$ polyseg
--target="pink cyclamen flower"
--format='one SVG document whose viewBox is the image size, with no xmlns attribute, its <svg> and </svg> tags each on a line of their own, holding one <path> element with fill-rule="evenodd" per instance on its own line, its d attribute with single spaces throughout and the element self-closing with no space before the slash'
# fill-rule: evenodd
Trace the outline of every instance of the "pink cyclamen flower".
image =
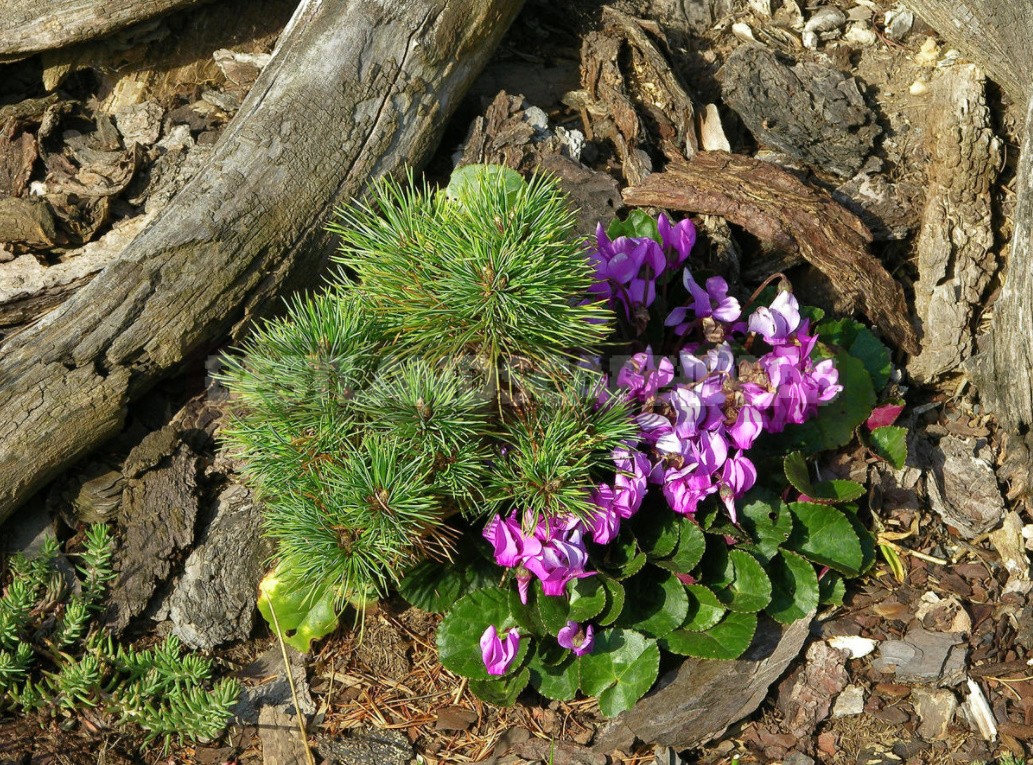
<svg viewBox="0 0 1033 765">
<path fill-rule="evenodd" d="M 644 401 L 656 396 L 660 388 L 670 384 L 674 378 L 674 365 L 668 357 L 661 357 L 657 365 L 650 347 L 646 351 L 633 355 L 619 370 L 617 378 L 617 385 L 628 389 L 628 396 Z"/>
<path fill-rule="evenodd" d="M 790 341 L 790 336 L 799 328 L 801 321 L 798 302 L 791 292 L 785 291 L 780 291 L 769 307 L 760 307 L 750 316 L 748 326 L 750 331 L 761 335 L 768 344 L 773 346 L 782 345 Z"/>
<path fill-rule="evenodd" d="M 510 629 L 504 637 L 500 638 L 494 625 L 490 625 L 483 634 L 480 640 L 480 645 L 483 663 L 489 675 L 500 676 L 505 674 L 516 657 L 519 650 L 520 636 L 516 628 Z"/>
<path fill-rule="evenodd" d="M 541 552 L 537 555 L 529 557 L 524 561 L 524 567 L 541 581 L 543 594 L 554 597 L 564 595 L 567 583 L 573 579 L 591 576 L 596 572 L 585 571 L 585 565 L 589 562 L 582 538 L 582 531 L 575 529 L 567 533 L 567 538 L 554 537 L 544 544 Z"/>
<path fill-rule="evenodd" d="M 695 225 L 687 217 L 673 226 L 665 214 L 661 213 L 657 220 L 658 230 L 665 250 L 669 251 L 667 255 L 668 267 L 673 271 L 682 265 L 687 259 L 695 243 L 697 235 Z"/>
<path fill-rule="evenodd" d="M 594 644 L 594 628 L 590 623 L 583 628 L 576 621 L 568 621 L 565 627 L 558 632 L 557 639 L 559 645 L 572 651 L 575 655 L 580 657 L 591 651 Z"/>
<path fill-rule="evenodd" d="M 494 556 L 497 564 L 504 567 L 511 568 L 517 566 L 526 556 L 540 554 L 542 545 L 540 540 L 535 536 L 525 536 L 515 513 L 508 518 L 504 519 L 500 516 L 493 517 L 486 525 L 482 533 L 483 537 L 493 545 Z"/>
</svg>

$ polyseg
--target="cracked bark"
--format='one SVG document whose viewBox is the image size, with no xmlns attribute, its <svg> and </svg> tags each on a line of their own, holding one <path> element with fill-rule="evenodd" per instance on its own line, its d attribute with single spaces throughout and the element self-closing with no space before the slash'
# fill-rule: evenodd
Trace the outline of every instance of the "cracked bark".
<svg viewBox="0 0 1033 765">
<path fill-rule="evenodd" d="M 214 151 L 210 161 L 100 275 L 37 326 L 12 338 L 0 355 L 0 522 L 52 476 L 120 430 L 128 403 L 194 355 L 205 352 L 229 333 L 235 336 L 280 294 L 315 281 L 331 248 L 323 227 L 333 207 L 360 193 L 371 179 L 422 163 L 433 151 L 445 122 L 523 4 L 504 0 L 351 0 L 331 3 L 305 0 L 284 30 L 274 55 Z"/>
</svg>

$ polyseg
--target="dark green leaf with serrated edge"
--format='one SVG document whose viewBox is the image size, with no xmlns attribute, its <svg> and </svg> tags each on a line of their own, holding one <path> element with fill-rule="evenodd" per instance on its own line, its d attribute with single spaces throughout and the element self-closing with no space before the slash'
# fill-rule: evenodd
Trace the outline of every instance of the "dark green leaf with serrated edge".
<svg viewBox="0 0 1033 765">
<path fill-rule="evenodd" d="M 700 632 L 692 632 L 685 630 L 676 630 L 661 640 L 661 646 L 672 653 L 685 656 L 692 656 L 700 658 L 730 660 L 738 658 L 750 645 L 757 626 L 757 615 L 753 613 L 729 612 L 726 617 L 713 628 Z"/>
<path fill-rule="evenodd" d="M 639 572 L 646 563 L 646 555 L 639 550 L 638 543 L 631 531 L 625 527 L 621 529 L 616 539 L 606 547 L 601 563 L 606 573 L 621 581 Z"/>
<path fill-rule="evenodd" d="M 642 550 L 652 559 L 663 558 L 672 554 L 677 547 L 680 533 L 679 516 L 669 510 L 659 512 L 640 512 L 634 517 L 632 528 Z"/>
<path fill-rule="evenodd" d="M 638 630 L 649 636 L 660 637 L 670 632 L 682 624 L 686 617 L 688 608 L 688 598 L 683 584 L 673 575 L 654 568 L 649 568 L 626 582 L 627 602 L 618 624 Z"/>
<path fill-rule="evenodd" d="M 785 457 L 784 464 L 784 472 L 791 485 L 802 494 L 820 503 L 830 503 L 835 504 L 849 502 L 863 495 L 864 487 L 859 483 L 849 480 L 837 479 L 822 481 L 815 483 L 810 480 L 808 466 L 806 460 L 800 452 L 793 452 Z"/>
<path fill-rule="evenodd" d="M 833 571 L 827 571 L 819 580 L 819 592 L 820 604 L 825 605 L 842 605 L 845 594 L 845 583 L 842 576 Z"/>
<path fill-rule="evenodd" d="M 533 585 L 535 601 L 535 609 L 547 633 L 553 635 L 557 634 L 559 630 L 566 626 L 569 616 L 569 601 L 567 595 L 555 596 L 548 596 L 543 593 L 540 582 L 536 580 Z"/>
<path fill-rule="evenodd" d="M 604 608 L 595 621 L 602 626 L 608 626 L 617 620 L 622 613 L 625 603 L 625 590 L 622 583 L 610 577 L 598 575 L 607 593 L 607 600 Z"/>
<path fill-rule="evenodd" d="M 743 612 L 758 612 L 770 603 L 772 589 L 771 583 L 760 562 L 749 553 L 741 550 L 734 549 L 729 551 L 729 560 L 732 566 L 734 579 L 727 588 L 714 591 L 716 595 L 729 610 Z"/>
<path fill-rule="evenodd" d="M 772 599 L 766 611 L 775 620 L 785 624 L 791 623 L 805 616 L 818 606 L 819 598 L 819 589 L 817 575 L 811 562 L 796 554 L 783 549 L 769 564 L 768 569 L 772 585 Z"/>
<path fill-rule="evenodd" d="M 399 582 L 397 588 L 400 595 L 413 606 L 436 613 L 444 613 L 461 597 L 475 590 L 490 586 L 498 580 L 498 567 L 474 555 L 464 555 L 462 559 L 447 563 L 427 561 L 418 564 L 408 571 Z"/>
<path fill-rule="evenodd" d="M 858 576 L 865 560 L 863 549 L 850 521 L 844 513 L 832 506 L 801 502 L 793 502 L 789 506 L 794 518 L 794 529 L 784 547 L 802 555 L 812 561 L 827 566 L 848 576 Z"/>
<path fill-rule="evenodd" d="M 876 542 L 874 537 L 855 512 L 853 513 L 849 512 L 845 514 L 860 542 L 862 553 L 862 563 L 860 569 L 860 573 L 865 573 L 874 565 L 876 557 Z"/>
<path fill-rule="evenodd" d="M 876 454 L 887 461 L 896 469 L 902 469 L 905 465 L 907 457 L 907 429 L 903 427 L 890 425 L 877 428 L 871 431 L 870 436 L 873 448 Z"/>
<path fill-rule="evenodd" d="M 675 573 L 688 573 L 698 565 L 706 549 L 706 541 L 704 533 L 694 521 L 688 518 L 682 518 L 678 520 L 679 532 L 679 540 L 673 554 L 667 558 L 655 561 L 656 565 L 663 567 Z"/>
<path fill-rule="evenodd" d="M 559 645 L 555 638 L 551 636 L 547 636 L 536 641 L 536 649 L 533 657 L 533 661 L 549 666 L 556 666 L 567 660 L 571 655 L 569 650 Z"/>
<path fill-rule="evenodd" d="M 656 642 L 633 630 L 613 628 L 597 632 L 592 652 L 579 659 L 580 667 L 581 688 L 586 694 L 597 697 L 604 715 L 612 717 L 629 708 L 651 688 L 657 678 L 660 655 Z"/>
<path fill-rule="evenodd" d="M 720 589 L 729 586 L 734 578 L 734 569 L 728 554 L 729 548 L 723 537 L 716 535 L 706 534 L 706 551 L 700 563 L 700 582 L 714 590 Z"/>
<path fill-rule="evenodd" d="M 772 492 L 761 489 L 748 493 L 739 503 L 739 517 L 740 525 L 753 541 L 752 545 L 746 546 L 767 561 L 776 554 L 780 545 L 784 543 L 792 529 L 792 517 L 785 502 Z"/>
<path fill-rule="evenodd" d="M 548 699 L 560 701 L 568 701 L 574 698 L 580 684 L 579 669 L 579 662 L 568 652 L 564 652 L 566 655 L 560 664 L 549 664 L 541 661 L 537 655 L 532 658 L 528 666 L 531 686 Z"/>
<path fill-rule="evenodd" d="M 861 361 L 871 376 L 874 388 L 877 392 L 883 390 L 890 378 L 893 368 L 890 350 L 867 328 L 862 325 L 857 331 L 856 336 L 849 348 L 850 354 Z"/>
<path fill-rule="evenodd" d="M 622 236 L 633 238 L 650 238 L 660 243 L 659 234 L 656 219 L 639 209 L 633 209 L 623 221 L 615 218 L 607 228 L 607 235 L 612 239 Z"/>
<path fill-rule="evenodd" d="M 870 376 L 860 361 L 844 351 L 834 356 L 839 375 L 839 382 L 845 388 L 833 401 L 820 407 L 816 416 L 803 424 L 787 426 L 785 431 L 758 443 L 759 447 L 784 451 L 799 449 L 808 454 L 839 448 L 847 444 L 852 440 L 855 430 L 870 414 L 876 402 L 875 394 Z"/>
<path fill-rule="evenodd" d="M 497 706 L 512 706 L 521 692 L 527 687 L 530 679 L 530 671 L 526 666 L 515 673 L 501 678 L 479 679 L 473 679 L 469 680 L 469 686 L 476 696 L 484 701 Z"/>
<path fill-rule="evenodd" d="M 517 624 L 512 607 L 512 592 L 499 588 L 487 588 L 473 592 L 462 598 L 453 605 L 438 628 L 436 640 L 441 664 L 451 671 L 469 678 L 487 680 L 491 679 L 484 665 L 479 644 L 482 635 L 490 625 L 494 625 L 500 637 Z M 511 666 L 510 673 L 519 667 L 527 651 L 529 641 L 525 636 L 520 642 L 520 651 Z"/>
<path fill-rule="evenodd" d="M 687 631 L 696 632 L 708 630 L 720 622 L 727 610 L 710 589 L 702 585 L 693 584 L 685 587 L 689 602 L 686 620 L 679 628 Z"/>
<path fill-rule="evenodd" d="M 592 619 L 602 612 L 606 603 L 606 592 L 598 576 L 594 575 L 574 580 L 567 588 L 570 595 L 570 606 L 567 618 L 580 623 Z"/>
</svg>

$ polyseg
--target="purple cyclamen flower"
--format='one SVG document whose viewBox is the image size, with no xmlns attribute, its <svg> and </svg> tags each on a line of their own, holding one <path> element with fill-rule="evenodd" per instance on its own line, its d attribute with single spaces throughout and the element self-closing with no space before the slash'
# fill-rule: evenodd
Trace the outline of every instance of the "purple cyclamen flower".
<svg viewBox="0 0 1033 765">
<path fill-rule="evenodd" d="M 602 484 L 591 494 L 590 500 L 598 508 L 587 521 L 587 530 L 596 544 L 608 544 L 615 539 L 619 531 L 621 519 L 621 515 L 614 506 L 615 494 L 614 490 L 610 485 Z"/>
<path fill-rule="evenodd" d="M 760 410 L 753 406 L 745 405 L 739 411 L 735 423 L 727 428 L 727 432 L 733 444 L 740 450 L 745 450 L 750 448 L 763 429 L 763 417 Z"/>
<path fill-rule="evenodd" d="M 544 594 L 550 596 L 564 596 L 567 583 L 573 579 L 594 575 L 596 573 L 584 571 L 588 558 L 582 539 L 582 531 L 575 529 L 569 532 L 567 539 L 555 537 L 544 543 L 541 552 L 537 555 L 528 557 L 523 562 L 523 566 L 541 581 Z"/>
<path fill-rule="evenodd" d="M 750 316 L 748 324 L 749 331 L 760 334 L 768 344 L 773 346 L 782 345 L 790 341 L 790 335 L 800 327 L 801 319 L 798 302 L 790 291 L 780 291 L 769 307 L 760 307 Z"/>
<path fill-rule="evenodd" d="M 716 276 L 707 279 L 705 288 L 700 286 L 693 278 L 687 268 L 683 275 L 683 282 L 692 300 L 691 306 L 683 306 L 673 309 L 665 321 L 665 326 L 674 326 L 677 335 L 685 334 L 695 321 L 706 318 L 710 318 L 723 323 L 732 323 L 739 318 L 741 311 L 740 304 L 736 298 L 728 296 L 728 284 L 722 277 Z"/>
<path fill-rule="evenodd" d="M 568 621 L 565 627 L 559 630 L 557 637 L 559 645 L 572 651 L 575 655 L 580 657 L 590 652 L 594 644 L 594 628 L 590 623 L 583 628 L 576 621 Z"/>
<path fill-rule="evenodd" d="M 668 357 L 662 357 L 657 365 L 650 347 L 645 351 L 634 355 L 621 367 L 617 377 L 617 386 L 628 388 L 628 396 L 644 401 L 655 397 L 660 389 L 674 381 L 674 365 Z"/>
<path fill-rule="evenodd" d="M 741 451 L 725 462 L 722 470 L 720 494 L 733 523 L 737 523 L 737 515 L 735 505 L 735 500 L 741 498 L 755 483 L 757 479 L 756 469 L 751 460 L 744 456 Z"/>
<path fill-rule="evenodd" d="M 692 221 L 688 218 L 684 219 L 673 226 L 665 214 L 661 213 L 658 217 L 657 222 L 658 229 L 664 248 L 669 251 L 667 260 L 669 269 L 673 271 L 682 265 L 687 259 L 695 243 L 697 234 L 696 229 Z"/>
<path fill-rule="evenodd" d="M 489 675 L 500 676 L 506 673 L 519 651 L 520 636 L 516 628 L 510 629 L 504 637 L 500 639 L 495 626 L 491 624 L 483 634 L 480 640 L 480 645 L 483 662 Z"/>
<path fill-rule="evenodd" d="M 672 510 L 683 515 L 690 515 L 696 512 L 701 501 L 718 490 L 718 486 L 713 481 L 710 471 L 701 468 L 696 464 L 691 464 L 677 470 L 672 468 L 666 471 L 663 492 Z"/>
<path fill-rule="evenodd" d="M 501 566 L 509 568 L 515 567 L 527 556 L 540 553 L 542 544 L 537 536 L 533 535 L 529 537 L 525 536 L 515 513 L 507 519 L 496 516 L 489 521 L 482 533 L 485 539 L 493 545 L 496 563 Z"/>
<path fill-rule="evenodd" d="M 641 452 L 625 447 L 618 447 L 613 450 L 612 456 L 616 469 L 613 490 L 613 508 L 623 520 L 629 518 L 639 510 L 647 490 L 647 477 L 651 468 L 647 456 Z"/>
</svg>

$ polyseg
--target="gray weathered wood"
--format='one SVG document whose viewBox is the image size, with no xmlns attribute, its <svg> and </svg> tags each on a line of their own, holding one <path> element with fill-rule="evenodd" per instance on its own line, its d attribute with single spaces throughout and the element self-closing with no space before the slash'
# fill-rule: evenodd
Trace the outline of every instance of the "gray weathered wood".
<svg viewBox="0 0 1033 765">
<path fill-rule="evenodd" d="M 236 326 L 238 330 L 286 290 L 315 282 L 331 248 L 323 228 L 334 206 L 361 192 L 371 179 L 423 162 L 433 150 L 448 117 L 519 10 L 518 0 L 305 0 L 284 31 L 274 55 L 214 151 L 208 167 L 193 178 L 124 251 L 122 257 L 38 325 L 10 340 L 0 354 L 0 521 L 54 474 L 121 429 L 128 403 L 194 355 L 206 352 Z"/>
<path fill-rule="evenodd" d="M 997 268 L 991 205 L 991 189 L 1001 167 L 1001 145 L 990 126 L 990 114 L 986 104 L 984 75 L 977 66 L 969 64 L 950 67 L 938 72 L 932 83 L 926 142 L 931 159 L 927 170 L 926 199 L 916 250 L 919 278 L 915 285 L 915 310 L 921 323 L 921 352 L 907 362 L 908 373 L 917 380 L 930 381 L 957 369 L 971 354 L 973 317 L 981 312 L 989 283 Z"/>
<path fill-rule="evenodd" d="M 134 24 L 182 8 L 209 0 L 5 0 L 0 11 L 0 57 L 16 57 L 61 47 L 106 35 Z"/>
</svg>

